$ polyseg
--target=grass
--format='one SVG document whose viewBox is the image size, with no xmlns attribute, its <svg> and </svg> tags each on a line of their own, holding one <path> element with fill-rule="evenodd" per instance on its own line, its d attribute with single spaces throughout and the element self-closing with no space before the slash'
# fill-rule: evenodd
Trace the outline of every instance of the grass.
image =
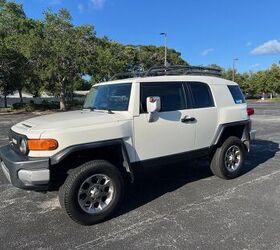
<svg viewBox="0 0 280 250">
<path fill-rule="evenodd" d="M 2 108 L 1 106 L 0 111 L 0 113 L 8 113 L 13 112 L 13 109 L 11 108 Z"/>
</svg>

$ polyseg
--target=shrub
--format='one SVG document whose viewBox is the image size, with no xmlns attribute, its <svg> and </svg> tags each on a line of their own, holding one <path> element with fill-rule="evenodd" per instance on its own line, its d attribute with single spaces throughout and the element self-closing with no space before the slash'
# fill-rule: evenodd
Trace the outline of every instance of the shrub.
<svg viewBox="0 0 280 250">
<path fill-rule="evenodd" d="M 17 110 L 20 109 L 24 109 L 26 105 L 26 103 L 14 103 L 12 106 L 12 108 Z"/>
<path fill-rule="evenodd" d="M 25 111 L 30 112 L 37 110 L 43 110 L 41 111 L 52 109 L 59 109 L 59 102 L 49 102 L 45 100 L 43 100 L 41 104 L 37 104 L 32 100 L 28 103 L 14 103 L 12 106 L 13 109 L 16 110 L 24 109 Z"/>
</svg>

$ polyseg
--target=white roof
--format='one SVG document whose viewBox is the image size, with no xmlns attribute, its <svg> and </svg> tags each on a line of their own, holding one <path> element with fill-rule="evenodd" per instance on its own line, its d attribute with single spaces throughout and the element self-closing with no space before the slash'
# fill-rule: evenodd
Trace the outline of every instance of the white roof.
<svg viewBox="0 0 280 250">
<path fill-rule="evenodd" d="M 95 85 L 114 84 L 120 83 L 139 82 L 167 82 L 171 81 L 174 82 L 179 81 L 177 82 L 186 81 L 201 82 L 205 82 L 212 85 L 220 84 L 229 85 L 237 85 L 237 83 L 218 77 L 210 76 L 190 75 L 181 75 L 175 76 L 166 75 L 162 76 L 142 77 L 134 78 L 130 78 L 105 82 L 99 83 Z"/>
</svg>

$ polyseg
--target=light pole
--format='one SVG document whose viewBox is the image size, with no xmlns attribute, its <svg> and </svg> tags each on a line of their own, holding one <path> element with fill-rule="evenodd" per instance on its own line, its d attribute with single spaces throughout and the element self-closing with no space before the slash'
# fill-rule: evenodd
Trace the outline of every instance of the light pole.
<svg viewBox="0 0 280 250">
<path fill-rule="evenodd" d="M 232 71 L 233 69 L 232 76 L 232 81 L 236 80 L 235 79 L 235 62 L 239 60 L 238 58 L 234 58 L 233 60 L 233 64 Z"/>
<path fill-rule="evenodd" d="M 167 33 L 163 32 L 159 34 L 163 36 L 164 36 L 164 40 L 165 50 L 165 58 L 164 65 L 166 68 L 167 64 Z"/>
</svg>

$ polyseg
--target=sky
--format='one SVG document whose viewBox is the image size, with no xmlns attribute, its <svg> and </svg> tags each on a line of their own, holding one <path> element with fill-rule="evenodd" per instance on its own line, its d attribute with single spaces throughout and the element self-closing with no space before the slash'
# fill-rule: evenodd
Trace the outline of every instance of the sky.
<svg viewBox="0 0 280 250">
<path fill-rule="evenodd" d="M 98 36 L 106 36 L 113 40 L 126 44 L 163 46 L 164 42 L 161 32 L 167 33 L 167 46 L 181 52 L 183 58 L 192 65 L 200 65 L 217 64 L 225 68 L 232 67 L 233 58 L 238 58 L 236 65 L 239 72 L 263 70 L 269 67 L 273 63 L 280 63 L 280 0 L 236 0 L 232 1 L 222 0 L 141 0 L 67 0 L 16 0 L 17 3 L 23 4 L 26 14 L 30 17 L 37 19 L 42 19 L 44 10 L 49 9 L 57 11 L 61 8 L 66 8 L 70 11 L 75 25 L 89 24 L 94 26 Z"/>
</svg>

